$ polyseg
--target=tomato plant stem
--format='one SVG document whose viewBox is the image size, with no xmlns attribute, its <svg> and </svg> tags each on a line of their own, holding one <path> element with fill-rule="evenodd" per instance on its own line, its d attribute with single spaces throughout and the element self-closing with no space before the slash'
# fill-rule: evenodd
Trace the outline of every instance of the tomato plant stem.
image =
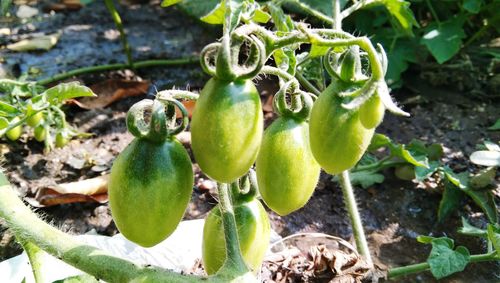
<svg viewBox="0 0 500 283">
<path fill-rule="evenodd" d="M 37 246 L 30 242 L 24 240 L 20 237 L 16 235 L 17 241 L 21 244 L 27 255 L 29 259 L 35 282 L 40 283 L 46 282 L 43 275 L 41 268 L 43 261 L 42 256 L 46 253 Z"/>
<path fill-rule="evenodd" d="M 430 265 L 426 262 L 415 264 L 406 266 L 393 268 L 389 269 L 388 274 L 388 278 L 394 278 L 411 274 L 426 271 L 430 269 Z M 500 260 L 500 256 L 499 256 L 496 251 L 484 254 L 471 255 L 469 261 L 470 263 L 479 262 L 498 260 Z"/>
<path fill-rule="evenodd" d="M 170 271 L 159 268 L 151 267 L 144 267 L 111 255 L 92 246 L 82 244 L 72 236 L 60 231 L 41 220 L 27 207 L 21 201 L 14 190 L 10 185 L 4 185 L 0 187 L 0 217 L 4 219 L 9 227 L 24 241 L 30 242 L 57 258 L 97 278 L 110 282 L 130 282 L 134 281 L 165 282 L 198 282 L 202 280 L 201 278 L 183 275 Z"/>
<path fill-rule="evenodd" d="M 233 270 L 237 272 L 248 272 L 248 268 L 247 268 L 240 251 L 235 217 L 230 195 L 230 185 L 223 183 L 218 184 L 219 204 L 224 229 L 226 253 L 226 260 L 223 267 L 221 269 Z"/>
<path fill-rule="evenodd" d="M 364 256 L 368 264 L 371 266 L 373 265 L 368 245 L 363 228 L 361 218 L 358 209 L 348 171 L 347 170 L 342 172 L 339 176 L 341 186 L 345 204 L 350 218 L 353 231 L 353 233 L 358 251 L 362 256 Z"/>
<path fill-rule="evenodd" d="M 342 19 L 340 15 L 340 1 L 338 0 L 332 0 L 332 13 L 333 17 L 332 28 L 334 30 L 342 30 Z"/>
<path fill-rule="evenodd" d="M 110 13 L 113 20 L 120 34 L 120 37 L 124 51 L 127 57 L 127 65 L 131 67 L 133 66 L 133 62 L 132 57 L 130 46 L 128 42 L 127 37 L 124 30 L 121 18 L 114 4 L 113 0 L 105 0 L 105 4 L 107 8 Z"/>
<path fill-rule="evenodd" d="M 117 64 L 110 64 L 93 66 L 76 69 L 63 73 L 57 74 L 51 77 L 37 81 L 37 85 L 47 85 L 59 81 L 83 74 L 101 72 L 105 71 L 118 70 L 130 68 L 129 64 L 119 63 Z M 194 57 L 190 57 L 175 59 L 151 60 L 133 62 L 132 66 L 133 69 L 162 66 L 167 66 L 184 65 L 198 63 L 200 59 L 196 56 L 192 56 Z"/>
</svg>

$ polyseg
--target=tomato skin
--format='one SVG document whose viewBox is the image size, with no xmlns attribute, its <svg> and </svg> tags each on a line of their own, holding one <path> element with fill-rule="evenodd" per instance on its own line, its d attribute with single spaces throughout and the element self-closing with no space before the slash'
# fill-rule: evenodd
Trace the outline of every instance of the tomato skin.
<svg viewBox="0 0 500 283">
<path fill-rule="evenodd" d="M 22 133 L 22 125 L 20 125 L 13 128 L 6 132 L 6 135 L 9 140 L 14 141 L 18 140 Z M 19 121 L 20 120 L 19 117 L 16 117 L 11 120 L 11 123 L 15 123 Z"/>
<path fill-rule="evenodd" d="M 353 86 L 352 85 L 335 79 L 330 86 L 323 92 L 315 102 L 310 117 L 310 139 L 312 152 L 316 160 L 327 173 L 332 174 L 338 174 L 345 170 L 352 168 L 360 159 L 369 145 L 372 137 L 374 133 L 374 129 L 368 129 L 364 127 L 359 119 L 359 112 L 355 110 L 346 110 L 341 106 L 342 100 L 337 94 Z"/>
<path fill-rule="evenodd" d="M 269 244 L 270 236 L 270 224 L 268 216 L 264 208 L 258 199 L 253 200 L 234 205 L 234 210 L 237 227 L 241 253 L 245 262 L 254 273 L 258 272 Z M 223 226 L 219 205 L 211 210 L 206 219 L 203 232 L 202 253 L 203 262 L 206 272 L 210 275 L 216 273 L 222 266 L 226 257 L 225 242 Z"/>
<path fill-rule="evenodd" d="M 382 102 L 379 96 L 375 93 L 372 97 L 361 106 L 359 110 L 359 117 L 361 122 L 365 127 L 369 129 L 376 128 L 382 121 L 384 117 L 385 111 L 385 107 Z"/>
<path fill-rule="evenodd" d="M 46 139 L 47 132 L 44 126 L 42 125 L 38 125 L 34 130 L 34 136 L 37 141 L 42 142 Z"/>
<path fill-rule="evenodd" d="M 192 143 L 192 148 L 195 158 L 203 172 L 215 180 L 224 183 L 229 183 L 242 176 L 247 172 L 254 162 L 257 156 L 262 137 L 263 127 L 263 117 L 260 98 L 254 84 L 250 80 L 229 82 L 211 78 L 201 92 L 193 112 L 191 125 Z"/>
<path fill-rule="evenodd" d="M 34 115 L 30 116 L 26 121 L 29 126 L 34 127 L 38 126 L 42 121 L 43 119 L 43 112 L 41 111 L 39 112 L 38 112 Z"/>
<path fill-rule="evenodd" d="M 286 215 L 304 206 L 312 195 L 317 184 L 319 177 L 321 168 L 314 158 L 311 151 L 309 143 L 309 126 L 307 122 L 303 121 L 301 122 L 291 118 L 285 117 L 279 117 L 265 131 L 261 147 L 256 163 L 256 170 L 260 193 L 267 206 L 280 215 Z"/>
<path fill-rule="evenodd" d="M 194 180 L 190 158 L 181 144 L 176 140 L 171 138 L 157 144 L 144 139 L 135 138 L 127 147 L 114 161 L 111 171 L 108 188 L 109 199 L 112 215 L 118 229 L 127 239 L 145 247 L 151 247 L 166 239 L 175 229 L 183 216 L 191 195 Z"/>
<path fill-rule="evenodd" d="M 55 144 L 57 148 L 61 148 L 67 145 L 69 141 L 67 134 L 62 132 L 58 132 L 56 135 L 55 140 Z"/>
</svg>

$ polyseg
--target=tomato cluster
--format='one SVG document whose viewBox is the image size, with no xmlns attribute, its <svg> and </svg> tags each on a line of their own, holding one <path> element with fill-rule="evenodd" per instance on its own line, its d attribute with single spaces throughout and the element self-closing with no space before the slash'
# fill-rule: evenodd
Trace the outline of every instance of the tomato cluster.
<svg viewBox="0 0 500 283">
<path fill-rule="evenodd" d="M 356 109 L 347 109 L 342 106 L 346 99 L 341 94 L 351 90 L 362 88 L 366 81 L 359 71 L 360 62 L 357 53 L 346 52 L 338 75 L 333 77 L 331 83 L 313 103 L 313 95 L 300 90 L 299 84 L 293 81 L 284 82 L 275 97 L 273 105 L 279 117 L 264 131 L 260 96 L 251 78 L 234 76 L 227 78 L 216 75 L 206 83 L 201 92 L 192 115 L 191 128 L 193 155 L 199 166 L 206 175 L 220 183 L 239 184 L 255 163 L 256 179 L 252 182 L 262 199 L 269 208 L 280 215 L 286 215 L 303 207 L 311 197 L 317 184 L 321 168 L 331 174 L 337 174 L 354 166 L 366 151 L 376 128 L 383 118 L 385 108 L 377 94 L 370 96 L 366 102 Z M 130 240 L 147 247 L 155 245 L 170 235 L 180 221 L 188 204 L 193 184 L 193 176 L 190 159 L 186 151 L 173 135 L 180 131 L 172 131 L 167 127 L 173 118 L 167 116 L 174 104 L 181 108 L 181 104 L 173 100 L 166 104 L 158 101 L 145 100 L 133 106 L 128 114 L 127 127 L 137 137 L 116 159 L 113 166 L 109 185 L 110 205 L 118 229 Z M 267 249 L 270 235 L 270 224 L 265 209 L 254 194 L 246 194 L 239 190 L 232 190 L 232 200 L 241 254 L 248 267 L 257 272 Z M 224 229 L 220 207 L 216 206 L 208 215 L 205 223 L 202 248 L 204 265 L 208 274 L 216 273 L 223 265 L 226 259 Z M 144 118 L 146 108 L 151 109 L 151 116 L 148 128 Z"/>
</svg>

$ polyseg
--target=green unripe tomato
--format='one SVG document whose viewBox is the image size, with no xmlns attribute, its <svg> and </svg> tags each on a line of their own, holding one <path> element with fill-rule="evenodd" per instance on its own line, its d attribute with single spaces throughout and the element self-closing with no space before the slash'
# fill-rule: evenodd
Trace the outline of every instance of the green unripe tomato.
<svg viewBox="0 0 500 283">
<path fill-rule="evenodd" d="M 337 94 L 348 89 L 353 85 L 335 79 L 319 97 L 315 102 L 310 117 L 310 143 L 312 152 L 316 160 L 324 170 L 330 174 L 337 174 L 343 171 L 351 168 L 359 161 L 369 145 L 375 130 L 365 128 L 359 119 L 359 112 L 354 110 L 349 110 L 345 109 L 341 106 L 342 100 Z"/>
<path fill-rule="evenodd" d="M 359 110 L 359 117 L 361 122 L 365 127 L 369 129 L 376 128 L 382 121 L 384 117 L 385 111 L 385 107 L 382 102 L 379 96 L 375 93 L 372 97 L 361 106 Z"/>
<path fill-rule="evenodd" d="M 42 125 L 38 125 L 34 130 L 34 136 L 37 141 L 42 142 L 46 139 L 47 133 L 47 132 L 44 126 Z"/>
<path fill-rule="evenodd" d="M 22 125 L 20 125 L 13 128 L 6 132 L 6 137 L 12 141 L 14 141 L 18 140 L 22 133 Z M 15 123 L 19 121 L 20 120 L 19 117 L 15 117 L 9 122 L 11 123 Z"/>
<path fill-rule="evenodd" d="M 41 111 L 39 112 L 38 112 L 34 115 L 30 116 L 26 121 L 29 126 L 34 127 L 38 126 L 43 120 L 43 112 Z"/>
<path fill-rule="evenodd" d="M 144 247 L 151 247 L 161 242 L 173 232 L 181 220 L 190 199 L 193 186 L 193 175 L 191 162 L 189 156 L 183 146 L 174 137 L 159 143 L 155 143 L 144 139 L 135 138 L 119 155 L 114 162 L 111 170 L 108 188 L 109 199 L 112 215 L 118 229 L 127 239 Z"/>
<path fill-rule="evenodd" d="M 242 176 L 247 172 L 254 162 L 257 156 L 262 137 L 263 127 L 263 117 L 260 98 L 257 90 L 251 80 L 246 80 L 230 82 L 211 78 L 201 92 L 193 112 L 191 125 L 192 145 L 194 156 L 202 171 L 215 180 L 225 183 L 229 183 Z"/>
<path fill-rule="evenodd" d="M 56 147 L 61 148 L 67 145 L 69 141 L 69 137 L 68 137 L 67 133 L 63 132 L 58 132 L 56 135 L 55 139 L 55 143 Z"/>
<path fill-rule="evenodd" d="M 280 117 L 273 122 L 265 131 L 260 151 L 256 163 L 256 170 L 260 193 L 267 206 L 280 215 L 286 215 L 304 206 L 312 195 L 317 184 L 320 172 L 320 167 L 314 158 L 311 151 L 309 143 L 309 127 L 308 123 L 304 121 L 300 122 L 288 117 Z"/>
<path fill-rule="evenodd" d="M 268 216 L 263 206 L 257 199 L 235 205 L 234 210 L 237 227 L 240 250 L 244 260 L 248 267 L 255 272 L 258 272 L 269 244 L 270 236 L 270 224 Z M 216 273 L 222 266 L 226 258 L 225 242 L 223 225 L 219 205 L 211 210 L 206 219 L 203 232 L 202 253 L 203 262 L 206 272 L 210 275 Z"/>
</svg>

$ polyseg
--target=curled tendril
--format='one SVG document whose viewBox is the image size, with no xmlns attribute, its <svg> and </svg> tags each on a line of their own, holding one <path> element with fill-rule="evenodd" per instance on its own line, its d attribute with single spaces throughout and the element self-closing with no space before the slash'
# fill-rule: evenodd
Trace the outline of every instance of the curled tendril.
<svg viewBox="0 0 500 283">
<path fill-rule="evenodd" d="M 231 37 L 231 46 L 228 51 L 224 51 L 222 45 L 226 42 L 218 43 L 213 43 L 206 46 L 200 53 L 201 67 L 207 74 L 218 77 L 222 79 L 229 80 L 251 79 L 259 73 L 263 66 L 266 60 L 266 48 L 263 42 L 255 35 L 250 35 L 233 33 Z M 244 63 L 240 65 L 238 64 L 241 46 L 247 41 L 250 45 L 249 53 Z M 223 54 L 223 52 L 228 52 L 230 54 Z"/>
<path fill-rule="evenodd" d="M 335 52 L 334 52 L 333 48 L 330 48 L 324 56 L 323 63 L 323 65 L 328 74 L 332 77 L 340 80 L 340 76 L 337 70 L 335 70 L 339 62 L 339 54 Z"/>
<path fill-rule="evenodd" d="M 173 99 L 167 99 L 163 102 L 159 100 L 144 99 L 133 105 L 127 114 L 127 127 L 130 133 L 139 138 L 143 138 L 155 142 L 162 142 L 171 136 L 178 134 L 186 128 L 189 120 L 187 111 L 180 101 Z M 175 120 L 175 106 L 178 107 L 182 114 L 182 122 L 178 126 L 171 128 L 171 126 Z M 150 112 L 149 125 L 145 119 L 145 113 Z M 167 110 L 165 112 L 165 106 Z"/>
<path fill-rule="evenodd" d="M 313 103 L 312 97 L 309 93 L 301 91 L 294 83 L 294 81 L 289 81 L 284 83 L 277 93 L 274 95 L 273 105 L 277 113 L 282 116 L 286 116 L 294 118 L 294 119 L 303 120 L 307 119 L 310 113 Z M 292 95 L 291 100 L 291 105 L 288 105 L 286 98 L 287 93 L 290 93 Z"/>
</svg>

